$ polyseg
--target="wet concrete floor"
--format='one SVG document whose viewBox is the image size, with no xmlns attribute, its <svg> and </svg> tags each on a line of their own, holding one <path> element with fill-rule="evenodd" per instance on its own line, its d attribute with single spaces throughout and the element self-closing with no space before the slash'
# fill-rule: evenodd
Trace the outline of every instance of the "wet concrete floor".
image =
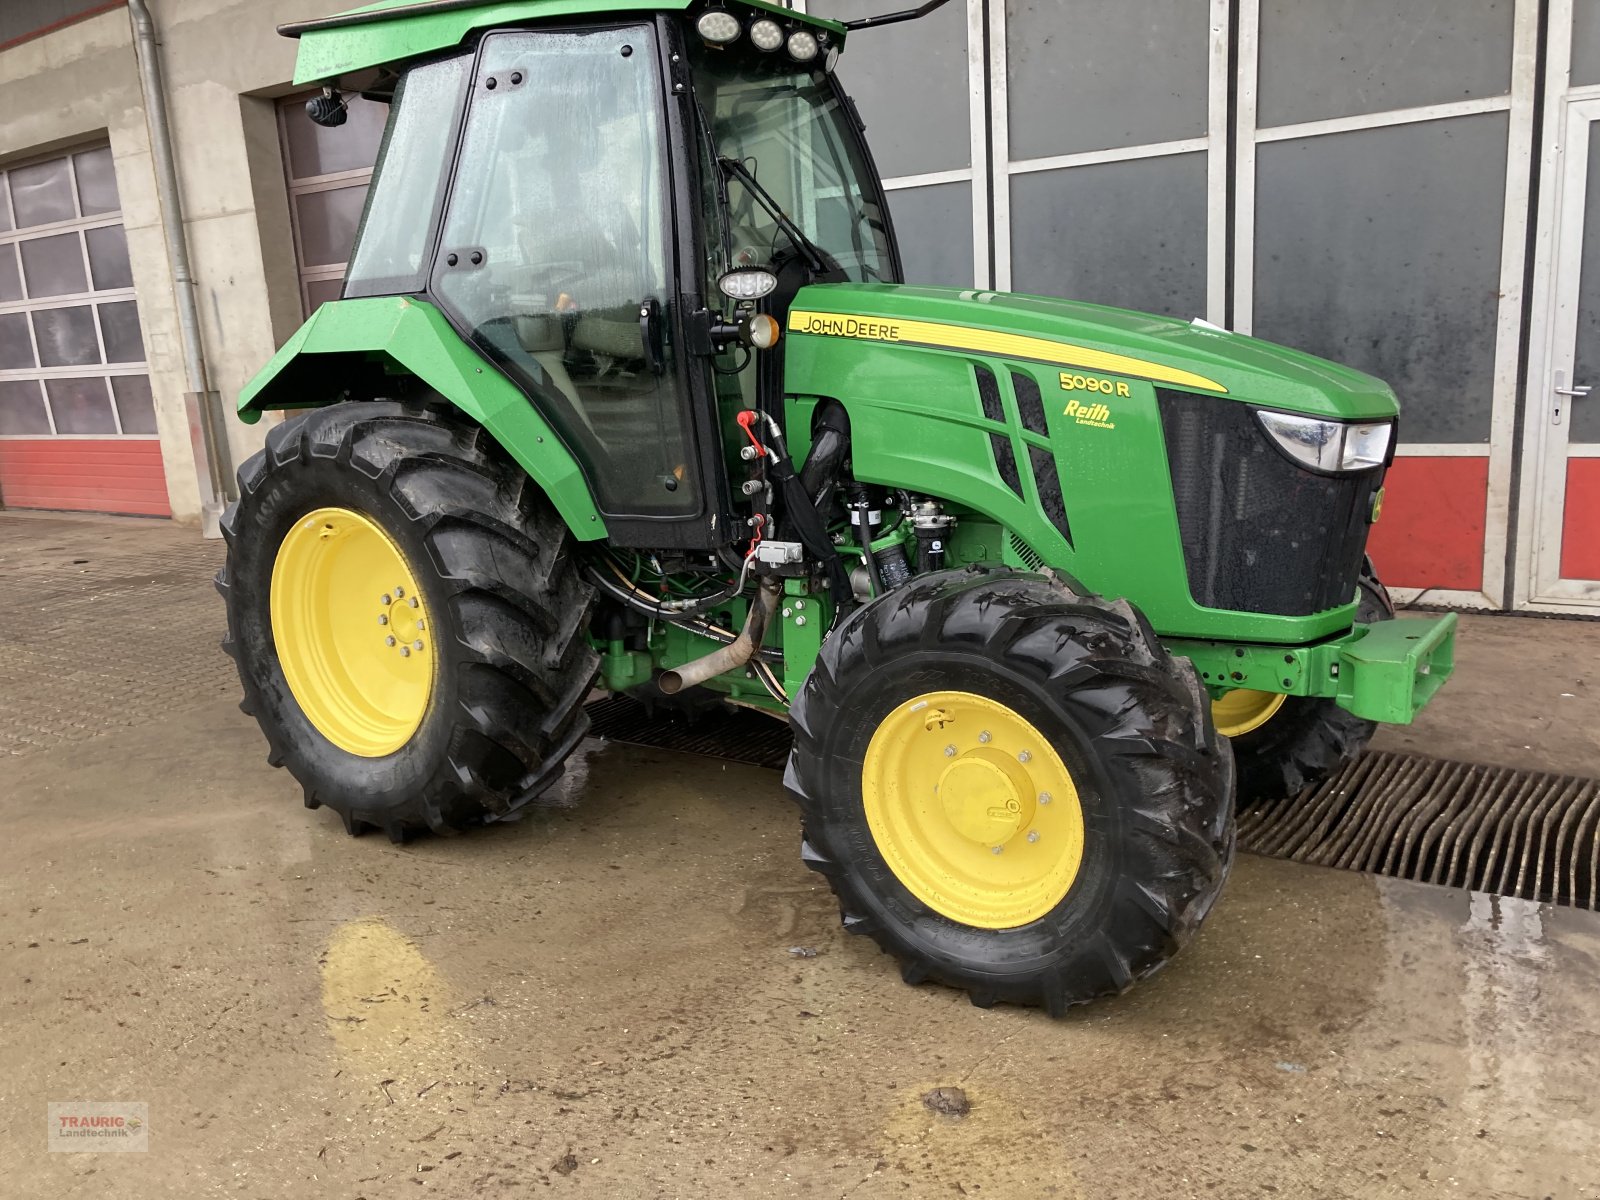
<svg viewBox="0 0 1600 1200">
<path fill-rule="evenodd" d="M 266 766 L 258 731 L 219 693 L 210 658 L 221 618 L 187 533 L 131 524 L 102 550 L 90 545 L 102 523 L 0 518 L 0 712 L 60 710 L 0 756 L 0 1197 L 336 1197 L 569 1195 L 576 1197 L 1600 1197 L 1599 915 L 1244 856 L 1202 936 L 1164 973 L 1126 995 L 1053 1022 L 1032 1011 L 977 1009 L 944 988 L 904 986 L 889 959 L 840 931 L 828 890 L 796 860 L 797 827 L 773 772 L 625 746 L 587 744 L 552 805 L 515 824 L 403 848 L 346 836 L 330 813 L 304 811 L 290 778 Z M 150 1152 L 112 1156 L 45 1152 L 47 1101 L 130 1100 L 149 1103 Z M 1548 741 L 1552 769 L 1599 772 L 1600 760 L 1558 715 L 1516 715 L 1548 670 L 1509 692 L 1483 667 L 1473 688 L 1495 693 L 1519 753 Z M 1573 624 L 1499 619 L 1471 623 L 1508 634 L 1494 671 L 1537 657 L 1570 662 Z M 161 700 L 142 696 L 118 648 L 177 621 L 184 635 L 162 649 Z M 964 1088 L 972 1109 L 961 1119 L 929 1112 L 921 1097 L 937 1085 Z"/>
</svg>

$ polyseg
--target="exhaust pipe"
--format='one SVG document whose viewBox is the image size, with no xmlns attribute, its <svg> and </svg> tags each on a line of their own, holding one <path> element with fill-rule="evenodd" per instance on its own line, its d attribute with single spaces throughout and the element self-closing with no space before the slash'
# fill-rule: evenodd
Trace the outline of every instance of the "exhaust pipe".
<svg viewBox="0 0 1600 1200">
<path fill-rule="evenodd" d="M 775 579 L 762 579 L 757 599 L 751 606 L 743 629 L 735 641 L 708 655 L 660 675 L 657 684 L 663 694 L 672 695 L 747 664 L 754 656 L 764 639 L 767 627 L 777 607 L 780 594 L 780 583 Z"/>
</svg>

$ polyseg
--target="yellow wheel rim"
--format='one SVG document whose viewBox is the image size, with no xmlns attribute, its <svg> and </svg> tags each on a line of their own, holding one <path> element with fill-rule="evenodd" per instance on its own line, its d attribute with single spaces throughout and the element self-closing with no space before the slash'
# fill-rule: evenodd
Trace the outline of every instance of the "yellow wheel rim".
<svg viewBox="0 0 1600 1200">
<path fill-rule="evenodd" d="M 1077 786 L 1058 753 L 1030 722 L 1003 704 L 965 691 L 926 692 L 902 704 L 884 718 L 872 738 L 863 764 L 862 787 L 867 822 L 877 848 L 900 882 L 918 899 L 949 919 L 981 929 L 1018 928 L 1045 915 L 1064 899 L 1079 873 L 1084 848 L 1084 822 Z"/>
<path fill-rule="evenodd" d="M 1228 737 L 1239 737 L 1261 727 L 1277 713 L 1287 699 L 1287 695 L 1247 689 L 1236 689 L 1211 702 L 1213 719 L 1219 733 Z"/>
<path fill-rule="evenodd" d="M 433 630 L 413 572 L 393 540 L 367 516 L 344 508 L 323 508 L 302 516 L 281 543 L 274 564 L 270 592 L 271 624 L 278 657 L 291 692 L 310 722 L 333 744 L 357 756 L 376 758 L 395 752 L 412 738 L 427 711 L 434 678 Z"/>
</svg>

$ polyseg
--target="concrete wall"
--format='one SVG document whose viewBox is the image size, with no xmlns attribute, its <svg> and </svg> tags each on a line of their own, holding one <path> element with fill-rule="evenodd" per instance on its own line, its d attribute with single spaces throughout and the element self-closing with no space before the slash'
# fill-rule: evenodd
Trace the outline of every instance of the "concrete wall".
<svg viewBox="0 0 1600 1200">
<path fill-rule="evenodd" d="M 276 24 L 349 7 L 334 0 L 151 0 L 159 33 L 187 227 L 211 382 L 228 410 L 238 390 L 300 322 L 292 240 L 272 97 L 289 91 L 295 44 L 274 34 Z M 128 12 L 118 8 L 0 52 L 0 163 L 10 163 L 66 147 L 109 139 L 116 171 L 174 518 L 192 522 L 198 519 L 199 493 L 182 398 L 185 388 L 174 302 Z M 234 465 L 258 448 L 267 426 L 248 427 L 231 420 L 225 424 Z"/>
</svg>

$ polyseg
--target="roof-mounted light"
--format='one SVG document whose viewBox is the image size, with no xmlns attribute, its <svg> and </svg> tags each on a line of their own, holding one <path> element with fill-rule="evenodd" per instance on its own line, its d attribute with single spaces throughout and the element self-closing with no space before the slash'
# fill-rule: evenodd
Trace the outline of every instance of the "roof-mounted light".
<svg viewBox="0 0 1600 1200">
<path fill-rule="evenodd" d="M 785 42 L 785 36 L 782 28 L 777 22 L 767 18 L 756 19 L 750 26 L 749 32 L 752 43 L 759 49 L 765 52 L 772 52 L 781 48 Z"/>
<path fill-rule="evenodd" d="M 809 30 L 797 29 L 788 36 L 787 43 L 787 50 L 790 57 L 798 62 L 811 62 L 818 57 L 821 47 L 817 36 Z"/>
<path fill-rule="evenodd" d="M 696 29 L 700 37 L 707 42 L 717 45 L 726 45 L 738 40 L 743 31 L 740 22 L 733 15 L 722 9 L 711 9 L 702 14 L 696 22 Z"/>
</svg>

